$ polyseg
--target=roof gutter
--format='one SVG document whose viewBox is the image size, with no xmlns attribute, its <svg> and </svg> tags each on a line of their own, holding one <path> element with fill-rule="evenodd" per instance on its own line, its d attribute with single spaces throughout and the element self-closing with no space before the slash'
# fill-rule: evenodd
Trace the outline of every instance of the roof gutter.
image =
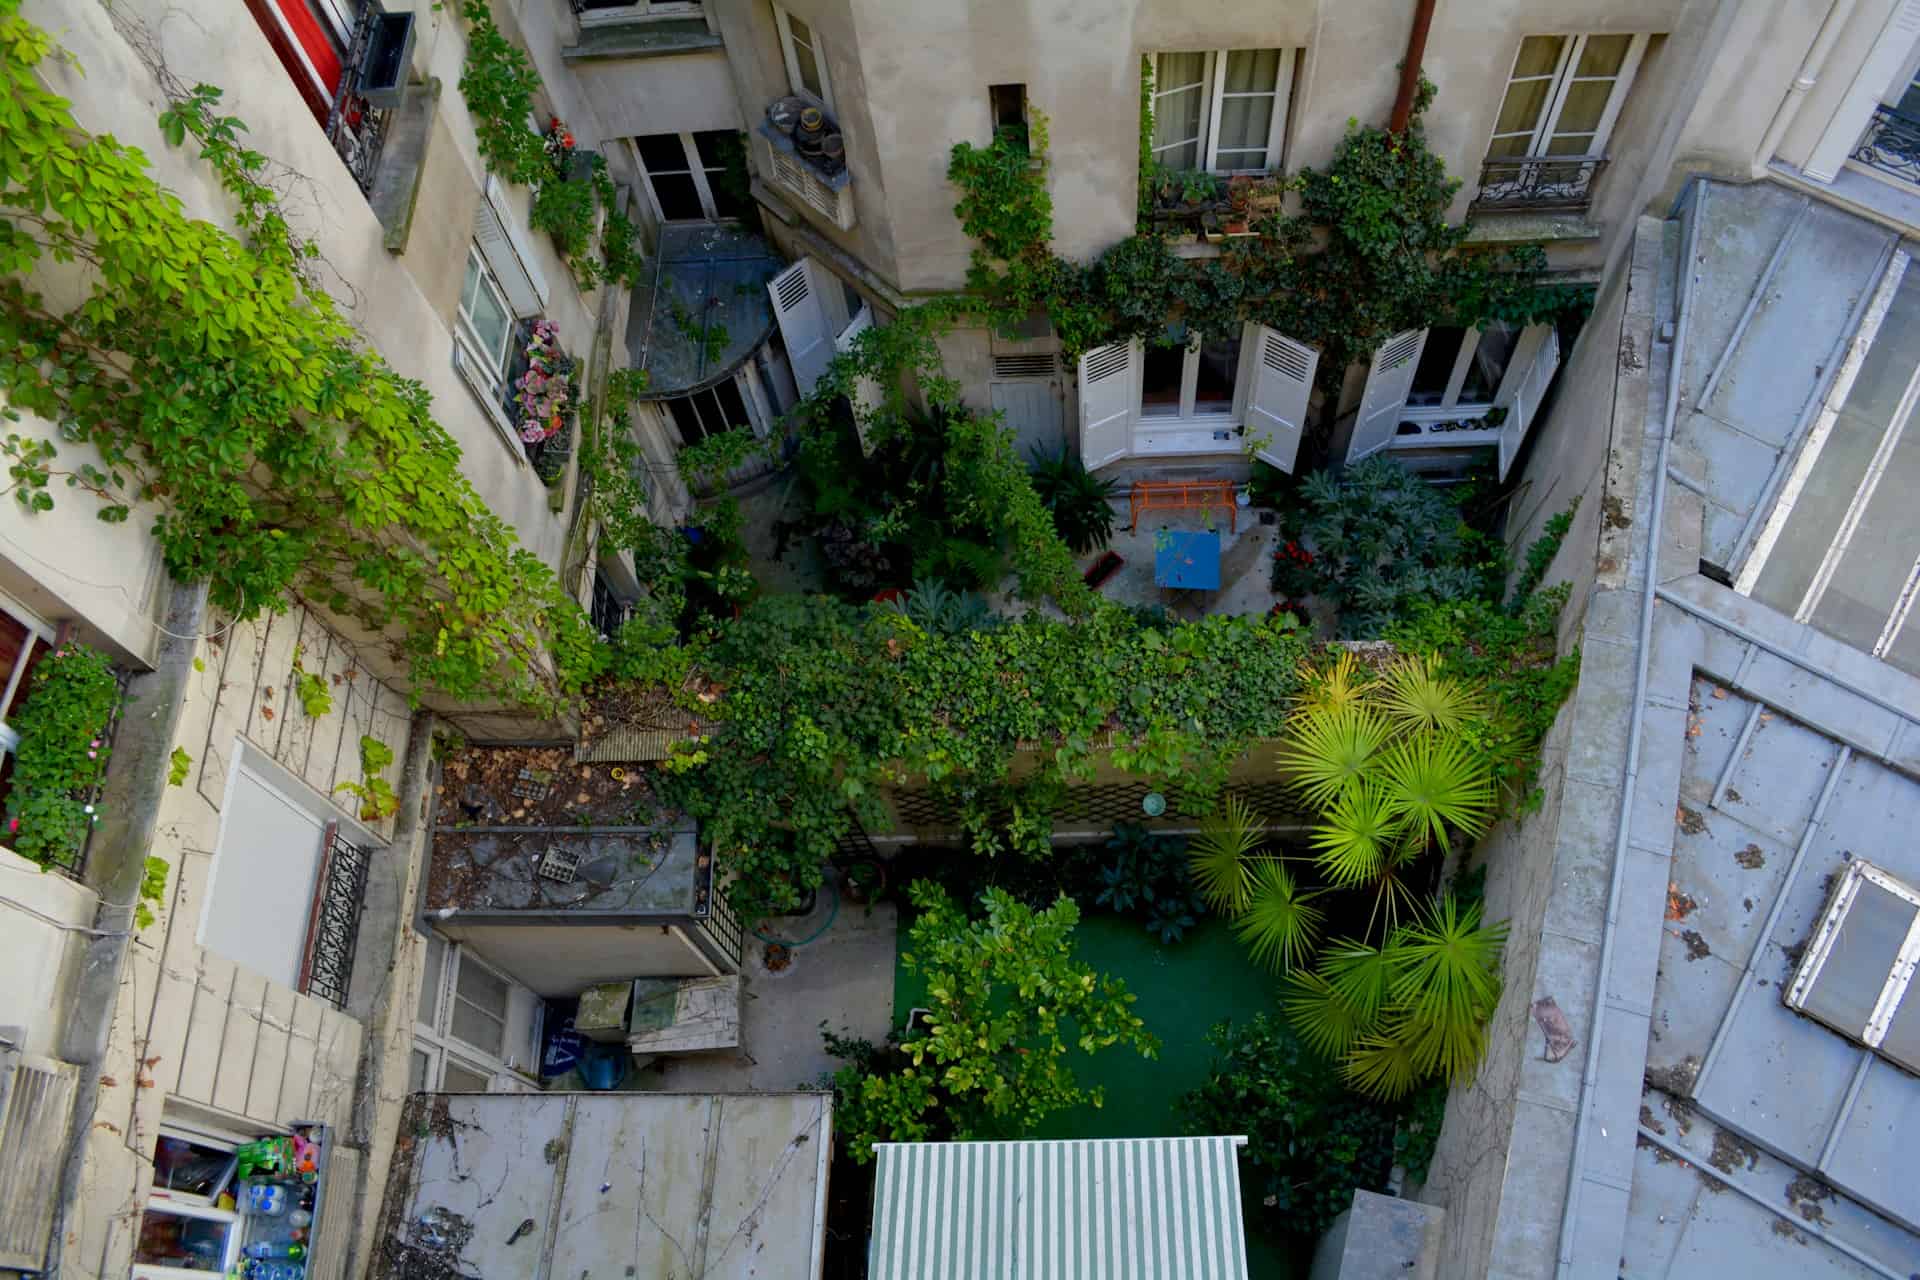
<svg viewBox="0 0 1920 1280">
<path fill-rule="evenodd" d="M 1564 1207 L 1560 1225 L 1557 1277 L 1571 1277 L 1575 1263 L 1575 1224 L 1578 1214 L 1588 1131 L 1593 1124 L 1608 991 L 1617 938 L 1634 799 L 1639 773 L 1646 690 L 1650 673 L 1652 627 L 1658 591 L 1658 560 L 1674 424 L 1677 415 L 1695 281 L 1695 262 L 1708 187 L 1704 177 L 1694 179 L 1694 206 L 1681 261 L 1682 276 L 1657 460 L 1653 472 L 1643 589 L 1637 632 L 1637 648 L 1626 761 L 1617 817 L 1618 826 L 1578 1110 Z"/>
</svg>

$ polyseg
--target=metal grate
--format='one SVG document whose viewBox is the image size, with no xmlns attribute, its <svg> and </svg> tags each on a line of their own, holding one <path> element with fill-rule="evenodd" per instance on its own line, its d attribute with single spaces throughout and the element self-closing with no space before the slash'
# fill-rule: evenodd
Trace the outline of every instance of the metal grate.
<svg viewBox="0 0 1920 1280">
<path fill-rule="evenodd" d="M 1473 209 L 1585 209 L 1591 201 L 1592 186 L 1607 160 L 1604 156 L 1488 158 L 1483 165 L 1479 193 L 1471 204 Z"/>
<path fill-rule="evenodd" d="M 328 823 L 323 836 L 323 857 L 310 919 L 299 990 L 344 1009 L 348 999 L 361 911 L 370 862 L 367 853 L 341 836 L 337 823 Z"/>
<path fill-rule="evenodd" d="M 1054 377 L 1056 369 L 1055 357 L 1048 355 L 1010 355 L 993 357 L 993 377 L 1000 379 L 1041 379 Z"/>
<path fill-rule="evenodd" d="M 562 884 L 571 884 L 576 879 L 581 859 L 580 851 L 552 845 L 541 854 L 537 867 L 537 874 L 544 878 Z"/>
<path fill-rule="evenodd" d="M 380 4 L 367 4 L 361 10 L 344 63 L 339 85 L 325 125 L 325 133 L 365 196 L 371 196 L 391 112 L 373 107 L 360 93 L 362 68 L 376 22 L 384 15 Z"/>
<path fill-rule="evenodd" d="M 705 930 L 737 969 L 743 957 L 743 928 L 723 888 L 712 880 L 712 860 L 708 859 L 707 873 L 708 879 L 693 914 L 702 921 Z"/>
<path fill-rule="evenodd" d="M 1877 107 L 1867 129 L 1848 158 L 1908 183 L 1920 184 L 1920 120 L 1903 114 L 1893 108 L 1882 105 Z"/>
<path fill-rule="evenodd" d="M 0 1050 L 0 1269 L 39 1272 L 45 1260 L 55 1204 L 55 1191 L 69 1125 L 79 1068 L 66 1063 L 25 1055 L 13 1050 Z"/>
<path fill-rule="evenodd" d="M 553 771 L 545 769 L 522 768 L 510 785 L 510 793 L 513 798 L 535 803 L 545 799 L 550 792 L 553 778 Z"/>
</svg>

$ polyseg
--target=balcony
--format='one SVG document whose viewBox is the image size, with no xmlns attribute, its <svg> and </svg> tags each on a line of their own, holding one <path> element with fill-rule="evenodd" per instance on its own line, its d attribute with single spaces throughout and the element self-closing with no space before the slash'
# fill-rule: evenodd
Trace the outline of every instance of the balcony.
<svg viewBox="0 0 1920 1280">
<path fill-rule="evenodd" d="M 1592 200 L 1592 188 L 1608 159 L 1603 155 L 1582 156 L 1520 157 L 1490 157 L 1484 162 L 1479 191 L 1470 208 L 1475 212 L 1534 212 L 1584 210 Z"/>
<path fill-rule="evenodd" d="M 776 186 L 822 216 L 840 231 L 851 230 L 855 221 L 850 176 L 844 163 L 844 142 L 838 124 L 803 98 L 792 97 L 775 100 L 757 129 L 762 141 L 764 169 Z M 801 117 L 809 112 L 819 115 L 819 126 L 810 133 Z"/>
<path fill-rule="evenodd" d="M 325 123 L 325 133 L 363 193 L 371 199 L 393 109 L 401 105 L 413 41 L 412 14 L 387 15 L 374 3 L 361 10 L 343 65 L 339 83 Z"/>
<path fill-rule="evenodd" d="M 1860 140 L 1849 156 L 1849 160 L 1904 183 L 1920 186 L 1920 118 L 1905 115 L 1892 107 L 1881 105 L 1876 110 Z"/>
</svg>

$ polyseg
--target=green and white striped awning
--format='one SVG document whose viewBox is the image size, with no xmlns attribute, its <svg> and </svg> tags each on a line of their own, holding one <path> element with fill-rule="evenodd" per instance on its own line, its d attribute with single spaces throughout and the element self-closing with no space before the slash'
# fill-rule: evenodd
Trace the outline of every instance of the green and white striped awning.
<svg viewBox="0 0 1920 1280">
<path fill-rule="evenodd" d="M 1236 1152 L 1241 1136 L 1065 1141 L 876 1144 L 878 1161 L 868 1280 L 1246 1280 L 1247 1269 Z"/>
</svg>

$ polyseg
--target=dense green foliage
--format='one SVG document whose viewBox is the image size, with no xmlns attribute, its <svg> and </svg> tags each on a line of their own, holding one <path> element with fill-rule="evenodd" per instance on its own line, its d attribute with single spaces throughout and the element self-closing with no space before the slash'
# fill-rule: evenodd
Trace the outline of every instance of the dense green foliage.
<svg viewBox="0 0 1920 1280">
<path fill-rule="evenodd" d="M 1166 344 L 1175 323 L 1189 333 L 1236 333 L 1251 320 L 1318 348 L 1320 387 L 1335 392 L 1347 368 L 1395 332 L 1443 323 L 1531 322 L 1590 305 L 1590 291 L 1542 284 L 1543 253 L 1533 245 L 1498 253 L 1464 251 L 1465 227 L 1449 225 L 1446 215 L 1459 185 L 1427 145 L 1419 117 L 1432 96 L 1427 85 L 1411 128 L 1403 134 L 1353 124 L 1326 170 L 1304 169 L 1287 184 L 1301 197 L 1299 215 L 1270 215 L 1253 223 L 1254 236 L 1227 240 L 1220 257 L 1187 259 L 1176 257 L 1163 236 L 1150 228 L 1118 243 L 1089 265 L 1071 262 L 1051 252 L 1052 209 L 1045 168 L 1029 166 L 1027 149 L 1002 136 L 984 147 L 962 142 L 952 149 L 948 177 L 962 192 L 955 211 L 975 245 L 968 277 L 974 303 L 997 327 L 1008 328 L 1045 309 L 1070 356 L 1125 337 Z M 1142 170 L 1142 215 L 1151 208 L 1150 187 L 1164 177 Z M 1143 95 L 1142 138 L 1151 137 L 1151 114 Z"/>
<path fill-rule="evenodd" d="M 1498 547 L 1468 527 L 1455 500 L 1390 459 L 1375 457 L 1338 472 L 1319 471 L 1303 479 L 1285 513 L 1289 533 L 1312 552 L 1307 563 L 1275 558 L 1274 587 L 1288 596 L 1311 594 L 1330 600 L 1337 608 L 1341 635 L 1360 638 L 1379 636 L 1391 621 L 1405 616 L 1419 602 L 1448 602 L 1499 594 L 1505 564 Z"/>
<path fill-rule="evenodd" d="M 92 796 L 105 774 L 108 754 L 107 731 L 121 693 L 106 655 L 80 644 L 68 643 L 48 651 L 35 665 L 30 684 L 19 693 L 24 703 L 9 718 L 9 725 L 19 733 L 6 805 L 9 846 L 17 853 L 44 865 L 75 865 L 92 823 L 98 818 Z"/>
<path fill-rule="evenodd" d="M 17 15 L 17 0 L 0 0 L 0 306 L 0 383 L 12 422 L 29 413 L 57 426 L 58 440 L 12 433 L 4 440 L 14 495 L 26 512 L 50 508 L 54 478 L 99 500 L 101 519 L 119 522 L 149 510 L 166 565 L 178 580 L 207 582 L 214 607 L 245 618 L 279 606 L 290 590 L 389 637 L 418 687 L 551 709 L 592 674 L 596 658 L 583 613 L 548 570 L 484 504 L 460 471 L 458 446 L 433 418 L 426 389 L 399 376 L 370 350 L 308 271 L 317 251 L 289 228 L 262 155 L 242 144 L 240 121 L 217 113 L 219 90 L 202 85 L 162 113 L 163 130 L 176 145 L 191 137 L 228 194 L 244 240 L 186 214 L 177 197 L 157 184 L 140 152 L 79 128 L 66 101 L 45 91 L 35 68 L 54 51 L 47 35 Z M 80 263 L 86 274 L 47 268 Z"/>
<path fill-rule="evenodd" d="M 1064 445 L 1057 454 L 1035 451 L 1031 468 L 1034 487 L 1052 515 L 1058 534 L 1075 553 L 1083 554 L 1108 545 L 1116 518 L 1111 502 L 1118 490 L 1118 481 L 1093 476 L 1073 452 Z"/>
<path fill-rule="evenodd" d="M 1192 1133 L 1203 1134 L 1246 1133 L 1249 1142 L 1242 1154 L 1245 1202 L 1278 1231 L 1308 1240 L 1320 1235 L 1352 1201 L 1354 1190 L 1384 1191 L 1395 1157 L 1395 1131 L 1400 1112 L 1348 1091 L 1330 1066 L 1307 1050 L 1287 1025 L 1260 1014 L 1246 1024 L 1220 1023 L 1207 1036 L 1217 1052 L 1205 1084 L 1181 1101 Z"/>
<path fill-rule="evenodd" d="M 602 155 L 573 151 L 570 139 L 565 146 L 549 144 L 548 137 L 533 127 L 536 97 L 542 93 L 542 82 L 530 56 L 505 36 L 493 21 L 487 0 L 462 0 L 460 11 L 468 23 L 467 52 L 459 86 L 470 113 L 480 153 L 489 170 L 508 182 L 535 187 L 529 219 L 533 226 L 550 232 L 583 286 L 591 288 L 603 280 L 633 284 L 642 278 L 636 226 L 618 209 L 617 192 Z M 596 222 L 600 228 L 600 258 L 589 256 Z M 564 131 L 564 123 L 554 118 L 552 128 Z"/>
<path fill-rule="evenodd" d="M 1123 1046 L 1152 1059 L 1159 1045 L 1137 1013 L 1124 983 L 1097 973 L 1074 957 L 1073 932 L 1081 916 L 1073 900 L 1063 897 L 1039 911 L 996 889 L 982 895 L 983 916 L 971 920 L 940 885 L 918 880 L 907 891 L 919 914 L 906 935 L 900 961 L 927 981 L 929 1015 L 887 1052 L 829 1037 L 829 1045 L 852 1058 L 835 1076 L 836 1124 L 856 1162 L 869 1161 L 873 1142 L 1019 1135 L 1045 1116 L 1081 1103 L 1102 1104 L 1102 1091 L 1083 1089 L 1074 1078 L 1072 1056 Z"/>
<path fill-rule="evenodd" d="M 769 597 L 694 649 L 691 706 L 699 716 L 703 762 L 671 779 L 675 798 L 704 823 L 725 865 L 740 876 L 729 890 L 746 917 L 791 903 L 803 887 L 819 883 L 820 870 L 856 816 L 876 831 L 888 822 L 875 789 L 913 779 L 952 797 L 975 830 L 975 849 L 1047 852 L 1052 788 L 1087 769 L 1111 732 L 1114 764 L 1185 795 L 1210 796 L 1223 785 L 1227 764 L 1254 741 L 1279 734 L 1308 641 L 1286 622 L 1265 618 L 1215 617 L 1162 629 L 1110 606 L 1076 622 L 1030 616 L 995 628 L 952 633 L 924 630 L 899 610 L 851 607 L 826 598 Z M 1035 769 L 1015 787 L 1012 768 L 1021 745 L 1031 744 Z"/>
<path fill-rule="evenodd" d="M 1074 897 L 1090 897 L 1094 905 L 1120 915 L 1142 920 L 1147 931 L 1164 943 L 1178 942 L 1198 921 L 1206 906 L 1194 886 L 1184 841 L 1178 837 L 1157 834 L 1135 824 L 1120 824 L 1101 846 L 1079 846 L 1066 856 L 1079 882 Z"/>
</svg>

